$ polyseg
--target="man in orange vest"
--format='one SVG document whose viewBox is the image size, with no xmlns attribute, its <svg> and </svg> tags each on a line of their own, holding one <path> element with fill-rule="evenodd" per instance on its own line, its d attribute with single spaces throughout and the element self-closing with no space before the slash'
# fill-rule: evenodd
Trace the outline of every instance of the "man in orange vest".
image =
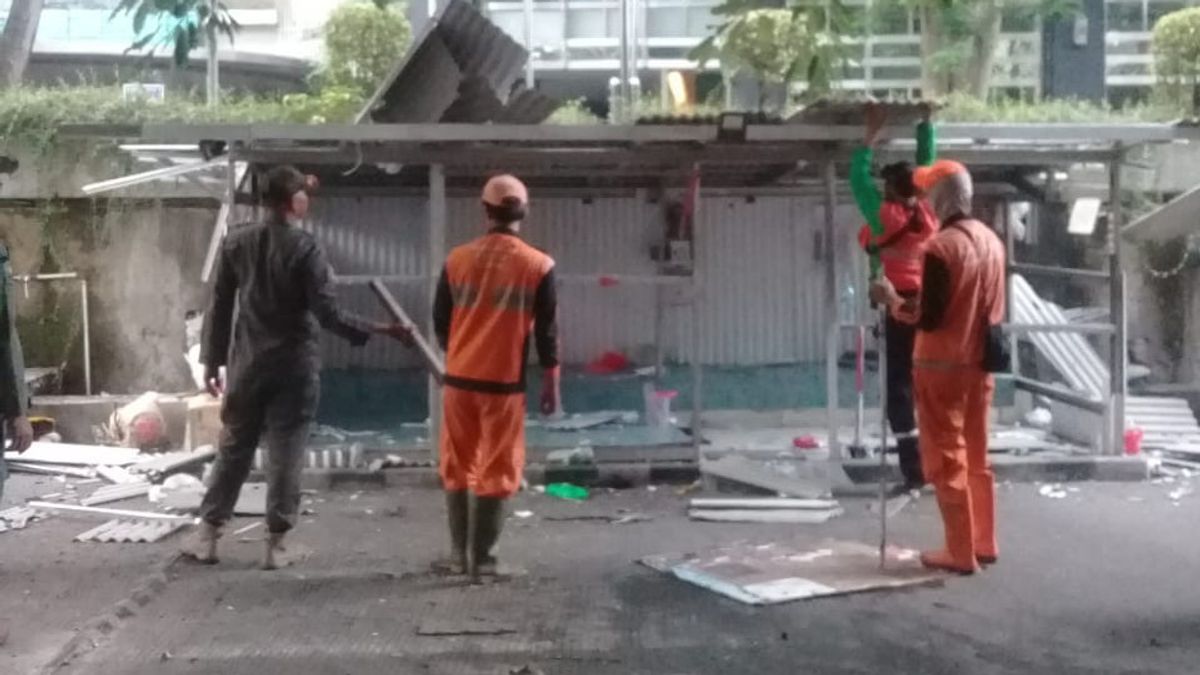
<svg viewBox="0 0 1200 675">
<path fill-rule="evenodd" d="M 529 205 L 526 185 L 511 175 L 489 179 L 481 195 L 489 232 L 472 242 L 454 249 L 447 258 L 434 301 L 434 326 L 440 344 L 447 353 L 440 466 L 440 473 L 445 491 L 452 548 L 451 558 L 435 566 L 452 573 L 466 572 L 474 582 L 482 576 L 499 574 L 494 550 L 504 522 L 504 502 L 520 488 L 524 466 L 525 374 L 529 340 L 532 335 L 543 371 L 541 411 L 549 415 L 559 408 L 559 375 L 554 260 L 521 239 L 519 233 Z"/>
<path fill-rule="evenodd" d="M 927 195 L 941 224 L 940 232 L 926 247 L 921 293 L 916 301 L 903 298 L 885 278 L 872 288 L 872 298 L 886 303 L 918 324 L 914 355 L 914 380 L 924 478 L 934 485 L 944 525 L 946 548 L 921 554 L 921 560 L 927 567 L 968 574 L 997 560 L 994 477 L 988 459 L 988 418 L 994 391 L 994 379 L 984 368 L 985 342 L 989 327 L 1002 323 L 1005 306 L 1005 251 L 998 237 L 984 224 L 970 215 L 973 190 L 970 174 L 960 163 L 944 160 L 917 170 L 913 181 Z"/>
</svg>

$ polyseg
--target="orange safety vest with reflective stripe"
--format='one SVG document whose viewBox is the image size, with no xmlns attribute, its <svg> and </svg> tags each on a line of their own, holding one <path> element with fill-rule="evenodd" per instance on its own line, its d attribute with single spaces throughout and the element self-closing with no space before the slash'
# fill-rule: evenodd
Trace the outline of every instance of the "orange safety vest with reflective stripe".
<svg viewBox="0 0 1200 675">
<path fill-rule="evenodd" d="M 944 268 L 944 277 L 936 283 L 946 287 L 937 289 L 928 288 L 935 281 L 927 274 L 922 303 L 930 294 L 937 294 L 945 304 L 937 310 L 936 326 L 922 326 L 917 333 L 914 350 L 914 366 L 918 368 L 943 368 L 978 367 L 983 363 L 984 337 L 988 326 L 1001 324 L 1005 310 L 1005 252 L 999 238 L 983 223 L 971 218 L 960 218 L 956 222 L 946 221 L 938 234 L 926 247 L 926 268 L 933 266 Z M 922 308 L 923 322 L 926 308 Z"/>
<path fill-rule="evenodd" d="M 446 263 L 445 277 L 452 303 L 447 343 L 446 384 L 459 388 L 488 393 L 516 393 L 524 391 L 524 377 L 528 340 L 533 329 L 538 291 L 554 268 L 554 260 L 512 234 L 495 231 L 451 251 Z"/>
</svg>

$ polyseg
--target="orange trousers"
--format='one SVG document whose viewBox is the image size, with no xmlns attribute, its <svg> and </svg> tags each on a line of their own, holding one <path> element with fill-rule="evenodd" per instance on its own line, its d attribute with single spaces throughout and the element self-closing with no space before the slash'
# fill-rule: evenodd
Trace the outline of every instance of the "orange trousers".
<svg viewBox="0 0 1200 675">
<path fill-rule="evenodd" d="M 974 569 L 977 556 L 998 556 L 995 528 L 995 481 L 988 458 L 988 420 L 995 387 L 993 377 L 979 369 L 931 369 L 918 366 L 914 370 L 914 386 L 917 409 L 922 467 L 925 479 L 934 486 L 944 525 L 947 550 L 956 565 L 964 569 Z"/>
<path fill-rule="evenodd" d="M 477 497 L 509 498 L 518 491 L 522 480 L 525 461 L 525 426 L 526 404 L 524 394 L 485 394 L 446 386 L 443 390 L 443 419 L 440 452 L 440 473 L 444 489 L 448 491 L 471 490 Z"/>
</svg>

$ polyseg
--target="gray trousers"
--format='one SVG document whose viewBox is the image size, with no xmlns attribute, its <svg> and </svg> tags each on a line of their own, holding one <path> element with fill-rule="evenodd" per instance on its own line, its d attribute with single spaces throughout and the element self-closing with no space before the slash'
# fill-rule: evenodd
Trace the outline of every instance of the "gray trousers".
<svg viewBox="0 0 1200 675">
<path fill-rule="evenodd" d="M 278 534 L 286 532 L 294 526 L 300 505 L 300 482 L 307 442 L 316 412 L 319 395 L 319 375 L 305 368 L 297 368 L 292 372 L 257 372 L 252 375 L 245 373 L 230 382 L 221 413 L 223 427 L 211 485 L 204 498 L 199 516 L 211 525 L 222 526 L 231 519 L 242 487 L 252 467 L 260 440 L 265 436 L 267 489 L 266 521 L 270 533 Z"/>
</svg>

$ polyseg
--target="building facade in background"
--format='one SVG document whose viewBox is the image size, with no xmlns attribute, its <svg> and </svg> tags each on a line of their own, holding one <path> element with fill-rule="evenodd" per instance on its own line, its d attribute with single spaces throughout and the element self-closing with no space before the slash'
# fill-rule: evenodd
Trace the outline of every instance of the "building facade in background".
<svg viewBox="0 0 1200 675">
<path fill-rule="evenodd" d="M 1150 35 L 1157 18 L 1194 3 L 1175 0 L 1082 0 L 1077 17 L 1050 28 L 1028 13 L 1013 11 L 1005 14 L 993 87 L 1011 93 L 1092 97 L 1096 88 L 1103 85 L 1102 94 L 1118 100 L 1145 91 L 1153 82 Z M 479 6 L 489 18 L 534 54 L 533 73 L 538 86 L 550 94 L 566 98 L 606 99 L 609 80 L 621 70 L 622 0 L 479 0 Z M 242 28 L 234 45 L 221 44 L 222 63 L 268 80 L 274 77 L 291 89 L 303 86 L 303 73 L 321 57 L 321 25 L 341 0 L 225 0 Z M 118 0 L 48 0 L 41 19 L 32 71 L 35 81 L 71 81 L 74 71 L 89 71 L 101 79 L 124 60 L 135 33 L 128 17 L 109 18 Z M 917 95 L 920 84 L 920 32 L 918 16 L 900 2 L 873 8 L 870 0 L 846 0 L 845 4 L 865 19 L 866 34 L 849 40 L 847 63 L 837 88 L 896 95 Z M 665 72 L 696 70 L 688 53 L 711 33 L 716 20 L 711 11 L 720 0 L 632 0 L 632 49 L 644 93 L 657 94 Z M 436 9 L 436 0 L 411 0 L 406 10 L 416 32 Z M 709 63 L 697 86 L 701 97 L 722 82 L 715 63 Z M 7 0 L 0 0 L 0 24 L 7 12 Z M 1094 69 L 1094 83 L 1079 74 Z"/>
</svg>

